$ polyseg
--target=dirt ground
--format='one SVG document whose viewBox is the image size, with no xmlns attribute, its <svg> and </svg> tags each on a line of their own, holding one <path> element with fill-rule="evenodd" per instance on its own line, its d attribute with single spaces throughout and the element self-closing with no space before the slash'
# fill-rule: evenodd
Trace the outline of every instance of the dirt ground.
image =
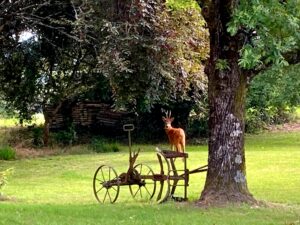
<svg viewBox="0 0 300 225">
<path fill-rule="evenodd" d="M 276 125 L 268 127 L 268 130 L 272 132 L 284 131 L 289 132 L 296 131 L 300 131 L 300 122 L 295 122 L 297 123 L 288 123 L 281 125 Z"/>
<path fill-rule="evenodd" d="M 35 149 L 37 148 L 28 148 L 15 146 L 16 151 L 16 155 L 18 159 L 23 158 L 32 158 L 45 156 L 58 155 L 59 153 L 60 152 L 56 149 L 44 148 Z"/>
</svg>

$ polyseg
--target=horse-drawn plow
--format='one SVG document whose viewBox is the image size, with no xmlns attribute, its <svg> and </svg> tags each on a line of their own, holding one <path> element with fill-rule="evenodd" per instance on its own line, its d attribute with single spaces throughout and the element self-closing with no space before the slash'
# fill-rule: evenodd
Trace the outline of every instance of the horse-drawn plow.
<svg viewBox="0 0 300 225">
<path fill-rule="evenodd" d="M 136 151 L 132 150 L 131 141 L 131 133 L 134 129 L 134 125 L 130 124 L 123 125 L 123 130 L 128 132 L 129 148 L 129 167 L 127 171 L 118 175 L 115 169 L 111 166 L 103 165 L 99 166 L 94 175 L 93 182 L 93 189 L 96 199 L 101 203 L 114 203 L 118 198 L 121 186 L 129 186 L 129 190 L 133 198 L 140 199 L 150 200 L 154 198 L 159 204 L 169 199 L 173 199 L 177 201 L 187 201 L 187 189 L 189 185 L 189 178 L 190 174 L 198 173 L 207 171 L 207 165 L 198 168 L 190 171 L 187 167 L 187 162 L 188 154 L 179 152 L 157 149 L 156 153 L 159 166 L 159 173 L 155 173 L 151 167 L 145 164 L 135 164 L 137 158 L 141 150 Z M 183 188 L 183 196 L 175 196 L 176 188 L 180 186 Z M 182 160 L 183 165 L 183 169 L 177 169 L 175 161 L 177 159 Z"/>
</svg>

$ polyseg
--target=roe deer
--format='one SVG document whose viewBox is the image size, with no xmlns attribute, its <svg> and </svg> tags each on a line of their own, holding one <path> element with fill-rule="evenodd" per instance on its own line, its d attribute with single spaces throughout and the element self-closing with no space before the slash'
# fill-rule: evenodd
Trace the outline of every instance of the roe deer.
<svg viewBox="0 0 300 225">
<path fill-rule="evenodd" d="M 171 145 L 171 150 L 173 151 L 175 146 L 177 152 L 185 152 L 185 133 L 183 129 L 179 128 L 173 128 L 171 124 L 172 123 L 174 119 L 173 116 L 171 119 L 171 112 L 167 112 L 166 115 L 166 117 L 162 117 L 162 121 L 163 120 L 165 124 L 165 128 L 164 128 L 167 135 L 170 143 Z"/>
</svg>

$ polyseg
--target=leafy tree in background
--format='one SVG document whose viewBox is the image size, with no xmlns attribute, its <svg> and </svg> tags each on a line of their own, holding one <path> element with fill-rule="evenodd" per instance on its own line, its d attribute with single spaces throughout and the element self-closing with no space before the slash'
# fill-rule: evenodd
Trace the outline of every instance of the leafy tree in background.
<svg viewBox="0 0 300 225">
<path fill-rule="evenodd" d="M 299 48 L 300 38 L 299 34 L 300 16 L 300 4 L 299 0 L 285 1 L 266 1 L 254 0 L 248 1 L 244 0 L 240 1 L 233 0 L 221 1 L 198 0 L 203 16 L 207 23 L 210 35 L 210 57 L 206 67 L 208 78 L 209 120 L 209 147 L 208 170 L 204 189 L 199 200 L 199 204 L 217 204 L 229 202 L 256 202 L 247 187 L 244 143 L 245 121 L 245 100 L 248 86 L 252 78 L 261 71 L 273 66 L 280 67 L 288 65 L 288 61 L 295 63 L 299 62 Z"/>
<path fill-rule="evenodd" d="M 0 82 L 2 87 L 1 94 L 10 107 L 18 110 L 20 119 L 30 119 L 33 114 L 42 110 L 45 111 L 45 107 L 50 104 L 56 106 L 55 110 L 49 114 L 45 114 L 44 144 L 48 145 L 49 129 L 49 125 L 53 117 L 61 106 L 63 101 L 70 99 L 94 86 L 97 76 L 92 76 L 91 71 L 94 67 L 95 61 L 95 50 L 91 45 L 83 40 L 80 24 L 74 24 L 77 18 L 77 10 L 82 5 L 76 6 L 70 1 L 58 1 L 51 0 L 47 1 L 1 1 L 1 32 L 0 40 L 2 45 L 0 57 L 1 71 Z M 21 34 L 25 31 L 31 32 L 34 36 L 30 39 L 25 41 L 20 39 Z"/>
<path fill-rule="evenodd" d="M 286 122 L 288 122 L 293 119 L 291 114 L 293 114 L 295 109 L 300 103 L 300 79 L 299 81 L 300 64 L 296 65 L 290 66 L 280 71 L 276 70 L 269 70 L 255 77 L 251 83 L 247 97 L 246 106 L 247 110 L 246 115 L 246 132 L 255 132 L 260 130 L 270 124 L 280 124 Z"/>
<path fill-rule="evenodd" d="M 3 34 L 0 39 L 6 43 L 2 49 L 1 59 L 1 74 L 0 81 L 3 85 L 3 95 L 10 106 L 18 111 L 21 119 L 30 119 L 32 114 L 39 111 L 49 104 L 57 106 L 51 115 L 45 114 L 45 136 L 44 141 L 47 145 L 49 133 L 49 124 L 65 100 L 73 98 L 80 99 L 92 98 L 103 99 L 110 102 L 112 98 L 118 106 L 127 108 L 135 112 L 147 112 L 156 104 L 168 105 L 172 102 L 192 101 L 194 104 L 199 103 L 206 89 L 206 82 L 201 61 L 207 57 L 207 31 L 202 28 L 203 24 L 200 14 L 195 11 L 174 12 L 168 11 L 163 2 L 149 1 L 148 5 L 136 0 L 134 4 L 124 1 L 88 1 L 84 3 L 77 1 L 57 1 L 51 0 L 38 2 L 28 1 L 2 2 L 2 26 Z M 24 31 L 31 31 L 35 36 L 27 41 L 20 41 L 19 36 Z M 109 93 L 114 95 L 108 98 Z"/>
<path fill-rule="evenodd" d="M 98 68 L 110 81 L 116 103 L 120 106 L 125 107 L 136 112 L 142 112 L 149 111 L 156 103 L 167 104 L 173 101 L 181 101 L 187 99 L 199 97 L 199 90 L 205 91 L 205 78 L 201 61 L 207 57 L 207 32 L 203 27 L 203 22 L 200 15 L 195 11 L 171 12 L 165 6 L 164 1 L 149 1 L 145 2 L 141 1 L 115 1 L 115 4 L 111 3 L 113 10 L 108 10 L 109 12 L 113 11 L 112 16 L 108 16 L 105 20 L 101 18 L 95 21 L 94 27 L 99 26 L 101 40 L 98 58 Z M 103 1 L 107 5 L 107 1 Z"/>
<path fill-rule="evenodd" d="M 124 108 L 137 114 L 137 122 L 140 129 L 145 128 L 145 132 L 139 130 L 140 136 L 153 140 L 154 136 L 161 137 L 160 131 L 163 132 L 161 119 L 162 113 L 161 108 L 170 108 L 184 127 L 190 111 L 194 107 L 199 109 L 207 90 L 207 80 L 204 74 L 202 61 L 208 57 L 208 33 L 203 27 L 204 23 L 201 15 L 197 9 L 191 7 L 180 10 L 171 9 L 165 5 L 164 1 L 113 1 L 103 0 L 99 2 L 91 1 L 90 8 L 86 7 L 86 14 L 82 21 L 92 21 L 88 28 L 91 34 L 96 34 L 91 40 L 98 42 L 98 61 L 97 70 L 109 80 L 113 95 L 113 99 L 117 107 Z M 103 13 L 103 4 L 106 9 Z"/>
</svg>

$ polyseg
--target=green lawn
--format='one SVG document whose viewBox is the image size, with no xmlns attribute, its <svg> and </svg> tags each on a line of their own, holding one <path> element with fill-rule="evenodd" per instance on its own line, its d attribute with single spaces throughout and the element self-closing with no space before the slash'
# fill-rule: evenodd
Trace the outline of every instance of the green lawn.
<svg viewBox="0 0 300 225">
<path fill-rule="evenodd" d="M 14 167 L 15 171 L 4 191 L 6 195 L 14 197 L 14 201 L 0 202 L 0 224 L 90 224 L 174 224 L 178 225 L 183 224 L 231 224 L 265 224 L 300 225 L 300 132 L 293 133 L 281 133 L 263 134 L 256 136 L 248 136 L 246 143 L 247 175 L 249 188 L 256 198 L 270 203 L 270 207 L 231 206 L 224 208 L 216 208 L 204 209 L 195 207 L 193 201 L 199 198 L 205 179 L 205 173 L 191 175 L 189 191 L 188 195 L 190 200 L 188 203 L 178 203 L 170 202 L 160 205 L 153 202 L 137 202 L 130 197 L 128 187 L 122 187 L 118 201 L 112 205 L 108 204 L 102 205 L 98 204 L 92 193 L 92 179 L 94 172 L 99 165 L 104 164 L 112 165 L 120 173 L 126 171 L 128 164 L 128 155 L 126 147 L 120 153 L 70 155 L 47 157 L 31 159 L 25 159 L 14 161 L 0 161 L 0 171 L 6 168 Z M 189 153 L 188 167 L 192 169 L 207 163 L 207 146 L 186 146 Z M 155 146 L 142 146 L 143 151 L 137 161 L 150 165 L 158 173 L 158 167 L 155 152 Z"/>
</svg>

